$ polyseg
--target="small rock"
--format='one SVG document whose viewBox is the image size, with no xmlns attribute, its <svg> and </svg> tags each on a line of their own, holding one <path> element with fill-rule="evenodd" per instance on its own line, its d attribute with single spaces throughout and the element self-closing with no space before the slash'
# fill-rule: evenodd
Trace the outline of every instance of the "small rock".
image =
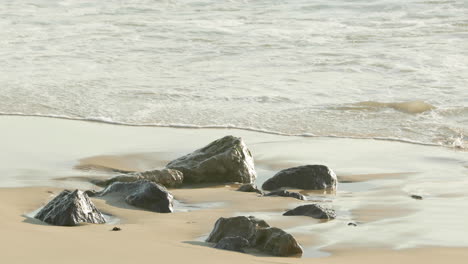
<svg viewBox="0 0 468 264">
<path fill-rule="evenodd" d="M 243 249 L 249 246 L 249 241 L 242 237 L 236 236 L 238 237 L 225 237 L 220 240 L 214 247 L 220 249 L 228 250 L 232 251 L 243 252 L 245 251 Z"/>
<path fill-rule="evenodd" d="M 264 194 L 263 193 L 256 185 L 252 183 L 247 183 L 249 184 L 244 184 L 240 186 L 237 190 L 237 191 L 246 192 L 255 192 L 260 194 Z"/>
<path fill-rule="evenodd" d="M 73 191 L 65 190 L 53 199 L 33 217 L 37 219 L 53 225 L 66 226 L 74 226 L 83 223 L 89 223 L 102 224 L 106 222 L 102 214 L 95 206 L 86 194 L 82 191 L 78 190 Z"/>
<path fill-rule="evenodd" d="M 318 219 L 334 219 L 336 218 L 336 214 L 334 210 L 332 209 L 326 208 L 320 205 L 316 204 L 309 204 L 305 205 L 299 206 L 294 209 L 288 211 L 283 214 L 285 216 L 295 216 L 299 215 L 308 216 Z"/>
<path fill-rule="evenodd" d="M 183 175 L 181 171 L 170 169 L 164 169 L 162 170 L 153 170 L 142 172 L 129 173 L 121 175 L 118 175 L 109 179 L 100 181 L 93 181 L 96 185 L 105 187 L 115 182 L 133 182 L 141 180 L 147 180 L 164 186 L 168 188 L 178 187 L 182 184 L 183 180 Z"/>
<path fill-rule="evenodd" d="M 262 185 L 262 189 L 267 190 L 273 190 L 285 187 L 314 190 L 329 189 L 333 190 L 336 189 L 337 183 L 337 178 L 334 172 L 326 166 L 322 165 L 305 165 L 307 166 L 302 166 L 290 168 L 283 170 L 279 172 L 269 179 Z"/>
<path fill-rule="evenodd" d="M 423 200 L 423 197 L 419 195 L 411 195 L 411 198 L 418 200 Z"/>
<path fill-rule="evenodd" d="M 256 177 L 253 158 L 250 152 L 241 138 L 231 136 L 227 136 L 213 142 L 206 146 L 191 153 L 172 161 L 166 165 L 167 168 L 181 171 L 184 176 L 184 183 L 221 183 L 230 182 L 253 183 Z"/>
<path fill-rule="evenodd" d="M 212 242 L 217 243 L 215 247 L 220 248 L 239 251 L 246 247 L 255 248 L 261 251 L 277 256 L 289 256 L 302 254 L 302 249 L 293 236 L 278 228 L 271 227 L 264 221 L 251 216 L 250 217 L 238 216 L 239 217 L 223 218 L 218 219 L 214 227 L 207 240 L 207 242 Z"/>
<path fill-rule="evenodd" d="M 138 207 L 161 213 L 168 213 L 173 212 L 173 198 L 172 194 L 168 192 L 166 188 L 155 183 L 145 180 L 141 180 L 134 182 L 116 182 L 110 185 L 101 192 L 96 193 L 97 196 L 117 195 L 125 199 L 126 203 Z"/>
<path fill-rule="evenodd" d="M 291 192 L 284 190 L 281 190 L 277 191 L 271 192 L 267 194 L 264 195 L 267 196 L 273 196 L 290 197 L 295 198 L 301 200 L 307 200 L 307 198 L 303 195 L 299 193 L 295 192 Z"/>
<path fill-rule="evenodd" d="M 351 222 L 346 225 L 350 226 L 357 226 L 357 224 L 355 223 Z"/>
<path fill-rule="evenodd" d="M 119 227 L 115 227 L 110 231 L 121 231 L 121 228 Z"/>
</svg>

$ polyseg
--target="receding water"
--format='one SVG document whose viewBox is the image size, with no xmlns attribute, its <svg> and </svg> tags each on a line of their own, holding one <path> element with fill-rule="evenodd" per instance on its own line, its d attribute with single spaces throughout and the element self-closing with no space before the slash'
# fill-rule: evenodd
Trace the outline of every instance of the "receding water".
<svg viewBox="0 0 468 264">
<path fill-rule="evenodd" d="M 466 146 L 468 127 L 468 1 L 337 0 L 333 1 L 280 0 L 232 0 L 228 1 L 196 0 L 167 1 L 159 0 L 62 0 L 3 0 L 0 7 L 0 114 L 37 115 L 137 125 L 202 127 L 236 127 L 283 134 L 391 139 L 459 147 Z"/>
</svg>

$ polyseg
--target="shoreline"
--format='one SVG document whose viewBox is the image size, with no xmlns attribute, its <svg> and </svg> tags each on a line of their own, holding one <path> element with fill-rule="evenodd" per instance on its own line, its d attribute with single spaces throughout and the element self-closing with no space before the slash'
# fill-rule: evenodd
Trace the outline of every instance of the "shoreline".
<svg viewBox="0 0 468 264">
<path fill-rule="evenodd" d="M 5 150 L 0 156 L 4 161 L 0 166 L 0 204 L 6 238 L 0 244 L 7 252 L 5 259 L 12 263 L 19 260 L 20 252 L 27 251 L 30 259 L 49 259 L 51 264 L 64 259 L 78 249 L 90 252 L 89 256 L 104 261 L 113 253 L 115 263 L 128 263 L 132 257 L 144 260 L 152 259 L 151 252 L 156 251 L 162 259 L 173 261 L 190 261 L 197 258 L 209 263 L 225 259 L 229 263 L 241 262 L 305 263 L 371 263 L 385 255 L 385 263 L 419 261 L 434 263 L 440 257 L 455 254 L 451 261 L 460 264 L 468 255 L 468 245 L 457 235 L 459 230 L 468 226 L 462 220 L 452 219 L 457 211 L 459 219 L 465 219 L 466 214 L 461 210 L 468 200 L 465 190 L 468 183 L 461 175 L 466 175 L 466 154 L 457 150 L 375 140 L 285 137 L 230 129 L 184 129 L 116 126 L 98 123 L 30 117 L 0 117 L 0 129 L 5 132 L 0 141 Z M 177 200 L 189 204 L 199 204 L 196 210 L 165 215 L 127 207 L 93 198 L 98 208 L 121 219 L 122 232 L 109 232 L 111 225 L 87 225 L 69 228 L 56 227 L 40 224 L 35 220 L 26 219 L 21 215 L 33 211 L 50 199 L 49 189 L 57 192 L 65 188 L 98 188 L 86 181 L 86 177 L 106 178 L 119 174 L 111 169 L 145 170 L 163 167 L 168 161 L 199 148 L 228 133 L 243 137 L 255 158 L 258 186 L 280 169 L 311 163 L 326 164 L 336 171 L 340 181 L 336 194 L 303 192 L 309 200 L 330 203 L 336 208 L 339 218 L 322 224 L 308 217 L 280 217 L 282 212 L 304 202 L 290 198 L 274 197 L 258 197 L 254 194 L 237 192 L 230 186 L 222 185 L 215 188 L 190 188 L 170 189 Z M 266 218 L 266 222 L 292 233 L 305 248 L 305 256 L 319 257 L 288 258 L 260 257 L 214 249 L 200 245 L 196 238 L 209 233 L 216 218 L 250 214 Z M 100 165 L 112 170 L 106 171 L 90 167 L 84 170 L 76 166 L 83 165 Z M 436 231 L 433 226 L 447 225 L 446 234 Z M 424 201 L 411 200 L 410 194 L 424 195 Z M 125 247 L 132 249 L 134 255 L 144 249 L 148 252 L 137 257 L 126 251 Z M 49 248 L 63 250 L 51 259 Z M 200 203 L 222 203 L 222 205 L 202 207 Z M 359 222 L 357 228 L 346 226 L 349 221 Z M 78 248 L 66 246 L 67 239 L 71 239 Z M 50 243 L 43 241 L 49 234 L 54 238 Z M 440 246 L 423 244 L 431 239 Z M 332 255 L 320 257 L 320 252 L 327 252 Z M 444 182 L 444 188 L 440 188 L 439 182 Z"/>
</svg>

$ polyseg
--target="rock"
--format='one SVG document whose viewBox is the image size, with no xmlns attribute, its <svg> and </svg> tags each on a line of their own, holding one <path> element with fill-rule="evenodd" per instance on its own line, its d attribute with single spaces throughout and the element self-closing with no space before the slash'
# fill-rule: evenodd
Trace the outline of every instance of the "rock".
<svg viewBox="0 0 468 264">
<path fill-rule="evenodd" d="M 283 214 L 285 216 L 295 216 L 299 215 L 308 216 L 318 219 L 334 219 L 336 218 L 336 214 L 334 210 L 332 209 L 326 208 L 320 205 L 316 204 L 306 204 L 308 205 L 303 205 L 299 206 L 294 209 L 288 211 Z"/>
<path fill-rule="evenodd" d="M 419 195 L 411 195 L 410 197 L 417 200 L 423 200 L 423 197 Z"/>
<path fill-rule="evenodd" d="M 258 229 L 255 242 L 255 247 L 259 250 L 277 256 L 281 256 L 285 257 L 287 256 L 302 255 L 303 251 L 301 247 L 292 235 L 278 228 L 272 227 L 268 228 Z"/>
<path fill-rule="evenodd" d="M 256 233 L 256 229 L 259 227 L 270 227 L 267 223 L 252 216 L 247 217 L 243 216 L 236 216 L 238 217 L 224 218 L 219 218 L 215 224 L 214 228 L 207 239 L 207 242 L 211 242 L 216 243 L 222 239 L 226 237 L 241 237 L 249 241 L 249 242 L 253 240 Z"/>
<path fill-rule="evenodd" d="M 65 190 L 53 199 L 33 217 L 37 219 L 53 225 L 66 226 L 74 226 L 83 223 L 89 223 L 102 224 L 107 222 L 102 214 L 95 206 L 86 194 L 82 191 L 78 190 L 73 191 Z"/>
<path fill-rule="evenodd" d="M 291 192 L 284 190 L 280 190 L 278 191 L 274 191 L 264 195 L 267 196 L 273 196 L 290 197 L 295 198 L 301 200 L 307 200 L 305 196 L 299 193 L 295 192 Z"/>
<path fill-rule="evenodd" d="M 121 231 L 121 228 L 119 227 L 115 227 L 110 231 Z"/>
<path fill-rule="evenodd" d="M 95 194 L 98 196 L 117 195 L 123 197 L 128 204 L 138 207 L 161 213 L 168 213 L 173 212 L 173 198 L 172 194 L 168 192 L 166 188 L 153 182 L 145 180 L 141 180 L 134 182 L 116 182 L 110 185 L 101 192 Z"/>
<path fill-rule="evenodd" d="M 115 182 L 133 182 L 141 180 L 147 180 L 164 186 L 168 188 L 178 187 L 182 184 L 183 180 L 183 175 L 181 171 L 170 169 L 165 169 L 161 170 L 153 170 L 142 172 L 138 172 L 119 175 L 106 180 L 97 181 L 93 181 L 96 185 L 105 187 Z"/>
<path fill-rule="evenodd" d="M 265 190 L 273 190 L 278 189 L 284 187 L 303 189 L 318 190 L 323 189 L 329 189 L 334 190 L 337 186 L 337 178 L 335 174 L 332 170 L 327 167 L 323 165 L 305 165 L 286 169 L 279 172 L 265 182 L 261 187 Z"/>
<path fill-rule="evenodd" d="M 278 228 L 271 227 L 264 221 L 251 216 L 250 217 L 238 216 L 239 217 L 223 218 L 218 219 L 213 230 L 208 237 L 207 242 L 212 242 L 217 243 L 215 247 L 220 248 L 239 251 L 246 247 L 251 248 L 255 248 L 261 251 L 277 256 L 289 256 L 302 254 L 302 249 L 293 236 Z"/>
<path fill-rule="evenodd" d="M 242 237 L 235 236 L 237 237 L 225 237 L 218 242 L 214 247 L 220 249 L 228 250 L 233 251 L 244 252 L 243 248 L 249 247 L 249 241 Z"/>
<path fill-rule="evenodd" d="M 184 183 L 221 183 L 230 182 L 253 183 L 256 177 L 253 158 L 250 152 L 241 138 L 231 136 L 227 136 L 213 142 L 208 145 L 189 154 L 172 161 L 166 165 L 167 168 L 178 170 L 182 172 L 184 176 Z"/>
<path fill-rule="evenodd" d="M 263 192 L 259 189 L 258 188 L 255 184 L 251 183 L 247 183 L 240 186 L 237 190 L 237 191 L 246 192 L 255 192 L 261 194 L 263 194 Z"/>
<path fill-rule="evenodd" d="M 356 223 L 350 222 L 346 225 L 351 226 L 355 226 L 356 228 L 357 224 Z"/>
</svg>

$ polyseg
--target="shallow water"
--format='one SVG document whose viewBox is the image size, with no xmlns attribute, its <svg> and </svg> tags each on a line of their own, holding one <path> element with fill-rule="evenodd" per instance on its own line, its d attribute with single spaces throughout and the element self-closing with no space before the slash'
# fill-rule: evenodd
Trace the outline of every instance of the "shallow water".
<svg viewBox="0 0 468 264">
<path fill-rule="evenodd" d="M 160 1 L 138 0 L 77 1 L 67 0 L 4 0 L 0 5 L 0 102 L 0 113 L 9 114 L 54 116 L 125 124 L 200 127 L 236 127 L 283 134 L 392 139 L 459 147 L 466 147 L 468 125 L 468 2 L 462 0 L 442 1 L 362 0 L 308 1 L 304 0 L 260 1 L 239 0 L 223 1 L 206 0 Z"/>
</svg>

